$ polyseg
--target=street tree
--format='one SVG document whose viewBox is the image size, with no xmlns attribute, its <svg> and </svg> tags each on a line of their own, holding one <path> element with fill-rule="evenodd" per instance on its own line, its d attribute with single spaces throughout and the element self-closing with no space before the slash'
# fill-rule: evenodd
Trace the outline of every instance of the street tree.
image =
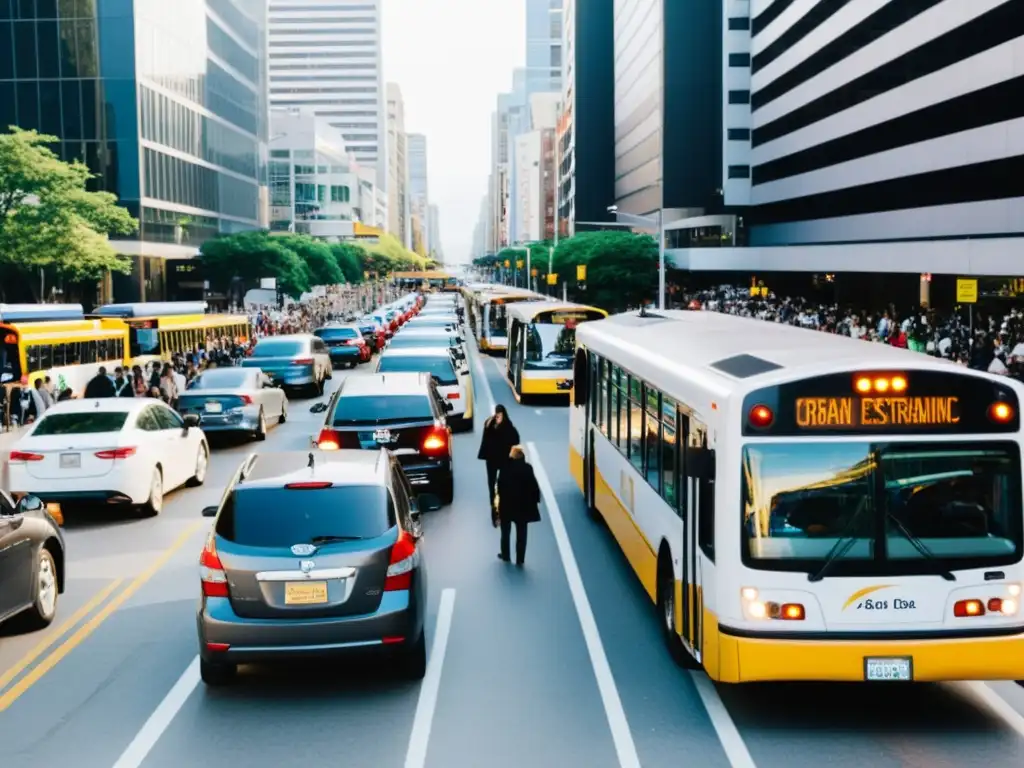
<svg viewBox="0 0 1024 768">
<path fill-rule="evenodd" d="M 656 240 L 648 235 L 622 231 L 596 231 L 581 233 L 560 242 L 554 253 L 553 270 L 559 277 L 559 283 L 566 282 L 570 298 L 604 308 L 610 311 L 620 311 L 630 306 L 635 306 L 652 298 L 657 280 L 658 249 Z M 582 285 L 576 282 L 577 266 L 586 266 L 586 280 Z"/>
<path fill-rule="evenodd" d="M 364 272 L 368 271 L 366 267 L 368 255 L 366 250 L 356 243 L 346 242 L 340 242 L 329 245 L 333 257 L 346 282 L 353 285 L 364 282 Z"/>
<path fill-rule="evenodd" d="M 42 272 L 70 281 L 100 280 L 108 271 L 127 273 L 132 269 L 130 259 L 117 253 L 108 240 L 110 235 L 128 235 L 137 230 L 138 222 L 123 208 L 117 205 L 117 198 L 110 193 L 87 191 L 86 186 L 92 175 L 87 166 L 79 162 L 65 163 L 50 148 L 59 138 L 32 131 L 24 131 L 12 126 L 7 133 L 0 133 L 0 263 L 21 272 Z M 28 283 L 36 288 L 35 280 Z"/>
<path fill-rule="evenodd" d="M 283 241 L 264 232 L 252 231 L 228 235 L 207 241 L 200 248 L 200 259 L 211 287 L 226 293 L 234 278 L 240 278 L 248 288 L 257 286 L 262 278 L 276 278 L 279 289 L 295 299 L 310 289 L 311 273 L 305 261 Z"/>
<path fill-rule="evenodd" d="M 309 281 L 311 286 L 325 286 L 338 284 L 344 282 L 344 276 L 330 248 L 327 244 L 308 235 L 295 234 L 271 235 L 275 240 L 298 255 L 302 259 L 309 271 L 310 276 Z"/>
<path fill-rule="evenodd" d="M 392 271 L 412 271 L 425 269 L 425 259 L 408 249 L 395 237 L 389 234 L 382 234 L 375 245 L 369 248 L 370 260 L 374 267 L 369 271 L 375 271 L 382 276 Z"/>
</svg>

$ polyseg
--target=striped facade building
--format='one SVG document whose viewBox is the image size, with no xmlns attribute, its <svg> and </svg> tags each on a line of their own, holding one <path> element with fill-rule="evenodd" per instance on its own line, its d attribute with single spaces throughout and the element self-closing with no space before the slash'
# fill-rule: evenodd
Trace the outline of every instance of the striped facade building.
<svg viewBox="0 0 1024 768">
<path fill-rule="evenodd" d="M 723 182 L 725 206 L 742 214 L 749 247 L 720 249 L 717 257 L 694 248 L 676 250 L 676 263 L 692 269 L 768 269 L 806 271 L 893 271 L 953 274 L 1017 274 L 1024 241 L 1024 0 L 726 0 L 723 58 Z"/>
</svg>

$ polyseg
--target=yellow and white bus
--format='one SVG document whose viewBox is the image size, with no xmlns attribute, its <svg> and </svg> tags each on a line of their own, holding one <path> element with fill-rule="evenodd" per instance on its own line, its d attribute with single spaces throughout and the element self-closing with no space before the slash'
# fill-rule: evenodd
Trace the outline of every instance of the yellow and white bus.
<svg viewBox="0 0 1024 768">
<path fill-rule="evenodd" d="M 172 353 L 189 351 L 213 338 L 227 337 L 233 340 L 249 340 L 251 331 L 249 318 L 244 315 L 206 313 L 206 301 L 189 302 L 150 302 L 103 305 L 93 312 L 92 316 L 102 319 L 107 328 L 126 326 L 129 340 L 128 362 L 133 365 L 143 365 L 154 360 L 169 360 Z"/>
<path fill-rule="evenodd" d="M 491 290 L 486 290 L 475 294 L 473 301 L 474 307 L 474 316 L 478 319 L 475 325 L 474 332 L 480 350 L 489 353 L 497 353 L 504 354 L 508 345 L 508 309 L 519 302 L 540 301 L 547 299 L 544 295 L 525 289 L 496 286 Z"/>
<path fill-rule="evenodd" d="M 709 312 L 669 311 L 645 317 L 630 313 L 583 325 L 577 331 L 574 396 L 570 419 L 570 466 L 592 512 L 603 518 L 656 607 L 669 648 L 683 664 L 704 669 L 716 682 L 1024 680 L 1024 618 L 1020 615 L 1024 544 L 1021 456 L 1021 384 L 913 352 L 814 331 Z"/>
<path fill-rule="evenodd" d="M 95 376 L 102 365 L 112 374 L 116 367 L 124 365 L 127 348 L 127 328 L 108 328 L 99 320 L 86 318 L 81 304 L 43 304 L 38 305 L 0 305 L 0 383 L 7 387 L 34 386 L 35 381 L 50 377 L 57 391 L 69 388 L 76 396 L 81 396 L 89 380 Z"/>
<path fill-rule="evenodd" d="M 572 303 L 545 301 L 525 301 L 508 306 L 508 344 L 506 356 L 506 377 L 518 402 L 537 396 L 568 396 L 573 386 L 573 357 L 575 349 L 576 330 L 581 324 L 607 317 L 607 312 L 595 307 Z"/>
</svg>

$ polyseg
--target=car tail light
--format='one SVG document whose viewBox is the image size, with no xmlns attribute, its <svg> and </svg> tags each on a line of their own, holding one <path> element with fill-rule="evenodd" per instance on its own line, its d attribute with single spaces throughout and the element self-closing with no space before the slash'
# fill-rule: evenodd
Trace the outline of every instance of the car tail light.
<svg viewBox="0 0 1024 768">
<path fill-rule="evenodd" d="M 310 365 L 314 363 L 314 359 L 310 357 L 311 358 L 300 358 L 292 360 L 292 364 L 297 365 Z"/>
<path fill-rule="evenodd" d="M 954 615 L 959 618 L 982 616 L 986 614 L 985 606 L 982 600 L 972 599 L 957 601 L 954 605 Z"/>
<path fill-rule="evenodd" d="M 287 489 L 311 490 L 316 489 L 324 489 L 332 487 L 333 483 L 326 481 L 307 481 L 305 482 L 299 482 L 289 483 L 284 486 Z"/>
<path fill-rule="evenodd" d="M 317 439 L 317 447 L 321 450 L 339 450 L 341 446 L 341 439 L 339 434 L 334 430 L 323 428 Z"/>
<path fill-rule="evenodd" d="M 122 448 L 102 450 L 95 452 L 95 457 L 102 459 L 125 459 L 137 454 L 137 447 L 122 447 Z"/>
<path fill-rule="evenodd" d="M 44 459 L 43 454 L 14 450 L 9 455 L 9 461 L 13 463 L 22 463 L 27 462 L 40 461 Z"/>
<path fill-rule="evenodd" d="M 384 591 L 396 591 L 407 590 L 411 588 L 412 573 L 419 564 L 419 557 L 415 539 L 405 531 L 401 531 L 397 540 L 392 548 L 390 562 L 386 575 Z"/>
<path fill-rule="evenodd" d="M 460 399 L 460 393 L 458 392 L 451 392 L 447 394 L 447 399 L 452 400 L 456 400 Z"/>
<path fill-rule="evenodd" d="M 434 427 L 426 436 L 422 445 L 422 452 L 428 455 L 441 455 L 449 449 L 449 435 L 447 429 L 439 427 Z"/>
<path fill-rule="evenodd" d="M 228 584 L 225 571 L 217 553 L 215 543 L 215 535 L 211 532 L 202 551 L 199 562 L 203 596 L 208 597 L 229 597 Z"/>
<path fill-rule="evenodd" d="M 248 395 L 241 395 L 240 398 L 244 406 L 245 405 L 252 405 L 254 401 L 252 397 Z"/>
</svg>

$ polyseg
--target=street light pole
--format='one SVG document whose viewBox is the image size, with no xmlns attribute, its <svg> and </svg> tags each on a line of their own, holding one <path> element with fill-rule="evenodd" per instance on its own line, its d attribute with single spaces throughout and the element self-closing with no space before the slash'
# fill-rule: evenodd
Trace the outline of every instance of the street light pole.
<svg viewBox="0 0 1024 768">
<path fill-rule="evenodd" d="M 614 213 L 618 217 L 637 220 L 647 226 L 656 225 L 659 250 L 659 272 L 658 309 L 663 311 L 666 307 L 666 269 L 665 244 L 664 209 L 659 209 L 657 216 L 653 217 L 627 213 L 619 211 L 617 205 L 613 205 L 606 208 L 610 213 Z"/>
</svg>

